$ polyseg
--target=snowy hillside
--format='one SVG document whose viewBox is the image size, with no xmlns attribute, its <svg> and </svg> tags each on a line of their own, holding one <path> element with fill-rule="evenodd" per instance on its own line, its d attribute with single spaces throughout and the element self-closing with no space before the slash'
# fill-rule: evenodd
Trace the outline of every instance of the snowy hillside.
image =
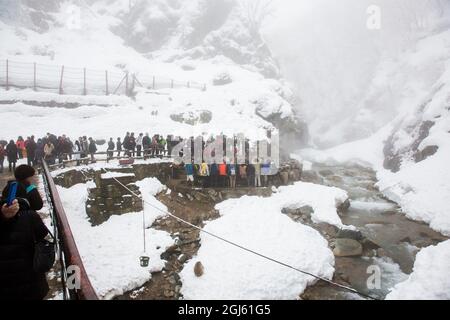
<svg viewBox="0 0 450 320">
<path fill-rule="evenodd" d="M 277 127 L 303 141 L 305 134 L 304 124 L 295 116 L 292 104 L 292 91 L 284 81 L 271 78 L 277 75 L 277 69 L 265 44 L 253 36 L 252 30 L 245 22 L 241 5 L 233 1 L 191 1 L 158 1 L 150 3 L 138 0 L 130 9 L 127 1 L 51 1 L 45 5 L 37 1 L 17 2 L 6 1 L 1 3 L 0 38 L 9 45 L 0 47 L 0 82 L 5 83 L 5 59 L 11 60 L 10 79 L 15 76 L 32 78 L 32 69 L 27 69 L 19 64 L 38 62 L 37 80 L 51 82 L 57 87 L 59 82 L 61 65 L 66 65 L 67 82 L 76 77 L 82 78 L 82 67 L 88 67 L 88 87 L 105 82 L 100 73 L 103 69 L 116 74 L 128 72 L 135 75 L 146 87 L 155 76 L 158 81 L 172 81 L 185 84 L 189 82 L 205 85 L 207 90 L 139 90 L 136 100 L 120 103 L 113 97 L 103 103 L 117 106 L 113 108 L 95 108 L 97 98 L 82 97 L 89 107 L 71 111 L 42 108 L 21 104 L 22 100 L 33 101 L 65 101 L 61 97 L 19 92 L 1 92 L 1 99 L 5 105 L 1 115 L 8 122 L 17 123 L 17 115 L 21 114 L 19 121 L 27 128 L 32 120 L 30 116 L 38 111 L 41 116 L 35 132 L 20 132 L 24 126 L 12 126 L 7 128 L 8 138 L 29 134 L 41 135 L 49 131 L 59 134 L 66 133 L 70 135 L 92 135 L 98 138 L 121 136 L 126 131 L 179 134 L 184 136 L 197 134 L 244 133 L 252 136 L 264 136 L 265 130 Z M 153 29 L 170 31 L 161 43 L 151 43 Z M 206 113 L 207 125 L 197 127 L 185 123 Z M 89 132 L 97 119 L 102 119 L 104 125 L 93 132 Z M 222 16 L 224 7 L 230 12 L 221 20 L 216 19 L 219 10 Z M 46 68 L 54 67 L 54 74 L 39 70 L 41 64 Z M 90 79 L 90 69 L 100 75 Z M 80 68 L 78 72 L 70 73 L 70 67 Z M 62 116 L 62 112 L 74 113 L 71 117 Z M 61 125 L 70 120 L 71 126 Z"/>
</svg>

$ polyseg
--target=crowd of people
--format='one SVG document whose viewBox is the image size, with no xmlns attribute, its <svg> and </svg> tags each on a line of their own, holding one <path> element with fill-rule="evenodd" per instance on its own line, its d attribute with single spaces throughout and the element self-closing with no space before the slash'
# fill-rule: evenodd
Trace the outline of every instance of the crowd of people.
<svg viewBox="0 0 450 320">
<path fill-rule="evenodd" d="M 278 170 L 274 163 L 269 160 L 262 163 L 261 164 L 258 158 L 254 163 L 238 164 L 234 161 L 229 161 L 225 160 L 221 163 L 216 163 L 215 160 L 212 164 L 208 164 L 204 161 L 200 164 L 196 164 L 193 162 L 184 164 L 187 182 L 193 186 L 197 186 L 205 188 L 211 187 L 216 188 L 236 188 L 237 186 L 244 187 L 268 187 L 271 183 L 271 179 L 278 171 Z"/>
<path fill-rule="evenodd" d="M 65 160 L 79 160 L 90 157 L 93 162 L 98 149 L 97 142 L 91 137 L 83 136 L 73 140 L 65 135 L 57 136 L 48 132 L 45 137 L 40 138 L 36 140 L 35 136 L 31 136 L 25 139 L 20 135 L 17 140 L 4 141 L 0 141 L 0 173 L 3 173 L 5 160 L 7 160 L 9 172 L 13 172 L 19 159 L 27 159 L 27 164 L 31 166 L 39 165 L 43 158 L 49 164 L 61 163 Z M 118 158 L 122 156 L 129 157 L 150 157 L 169 155 L 172 147 L 177 144 L 180 140 L 170 135 L 166 138 L 161 135 L 155 135 L 152 137 L 148 134 L 139 133 L 136 137 L 134 133 L 127 133 L 123 140 L 119 137 L 114 141 L 112 137 L 108 142 L 108 147 L 107 152 L 108 158 L 113 158 L 116 153 Z"/>
</svg>

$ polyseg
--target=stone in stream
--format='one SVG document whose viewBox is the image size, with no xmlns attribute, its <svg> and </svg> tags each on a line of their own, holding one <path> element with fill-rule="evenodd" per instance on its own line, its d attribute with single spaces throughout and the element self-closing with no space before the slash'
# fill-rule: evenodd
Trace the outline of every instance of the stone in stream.
<svg viewBox="0 0 450 320">
<path fill-rule="evenodd" d="M 204 273 L 204 268 L 201 262 L 199 261 L 195 264 L 194 268 L 194 272 L 197 277 L 201 277 Z"/>
<path fill-rule="evenodd" d="M 346 239 L 350 239 L 358 241 L 361 241 L 363 238 L 363 236 L 361 232 L 359 231 L 344 229 L 340 229 L 342 230 L 339 230 L 336 236 L 338 238 L 342 239 L 342 238 Z"/>
<path fill-rule="evenodd" d="M 352 239 L 336 239 L 335 243 L 335 247 L 333 251 L 334 255 L 338 257 L 344 257 L 361 256 L 363 251 L 362 245 L 357 241 Z"/>
</svg>

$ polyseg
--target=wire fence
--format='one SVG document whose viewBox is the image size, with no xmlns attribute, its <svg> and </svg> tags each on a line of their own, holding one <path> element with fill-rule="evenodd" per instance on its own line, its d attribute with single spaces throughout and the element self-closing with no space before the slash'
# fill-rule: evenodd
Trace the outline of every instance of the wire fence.
<svg viewBox="0 0 450 320">
<path fill-rule="evenodd" d="M 35 91 L 77 95 L 109 95 L 111 94 L 132 96 L 136 87 L 141 87 L 154 90 L 172 88 L 172 89 L 183 88 L 191 88 L 195 89 L 206 90 L 206 85 L 193 81 L 181 81 L 154 75 L 142 74 L 138 75 L 125 72 L 111 72 L 107 70 L 97 70 L 93 69 L 33 63 L 8 60 L 0 61 L 0 87 L 4 87 L 7 91 L 11 88 L 28 89 L 32 89 Z"/>
</svg>

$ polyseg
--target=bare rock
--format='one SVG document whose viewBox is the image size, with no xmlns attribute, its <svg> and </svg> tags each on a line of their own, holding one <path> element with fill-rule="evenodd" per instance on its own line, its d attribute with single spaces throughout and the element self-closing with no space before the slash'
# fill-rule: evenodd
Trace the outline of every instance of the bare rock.
<svg viewBox="0 0 450 320">
<path fill-rule="evenodd" d="M 352 239 L 336 239 L 335 243 L 335 247 L 333 251 L 334 255 L 338 257 L 344 257 L 361 256 L 363 251 L 362 245 L 357 241 Z"/>
<path fill-rule="evenodd" d="M 201 277 L 204 273 L 204 267 L 200 261 L 199 261 L 195 264 L 194 268 L 194 272 L 197 277 Z"/>
</svg>

